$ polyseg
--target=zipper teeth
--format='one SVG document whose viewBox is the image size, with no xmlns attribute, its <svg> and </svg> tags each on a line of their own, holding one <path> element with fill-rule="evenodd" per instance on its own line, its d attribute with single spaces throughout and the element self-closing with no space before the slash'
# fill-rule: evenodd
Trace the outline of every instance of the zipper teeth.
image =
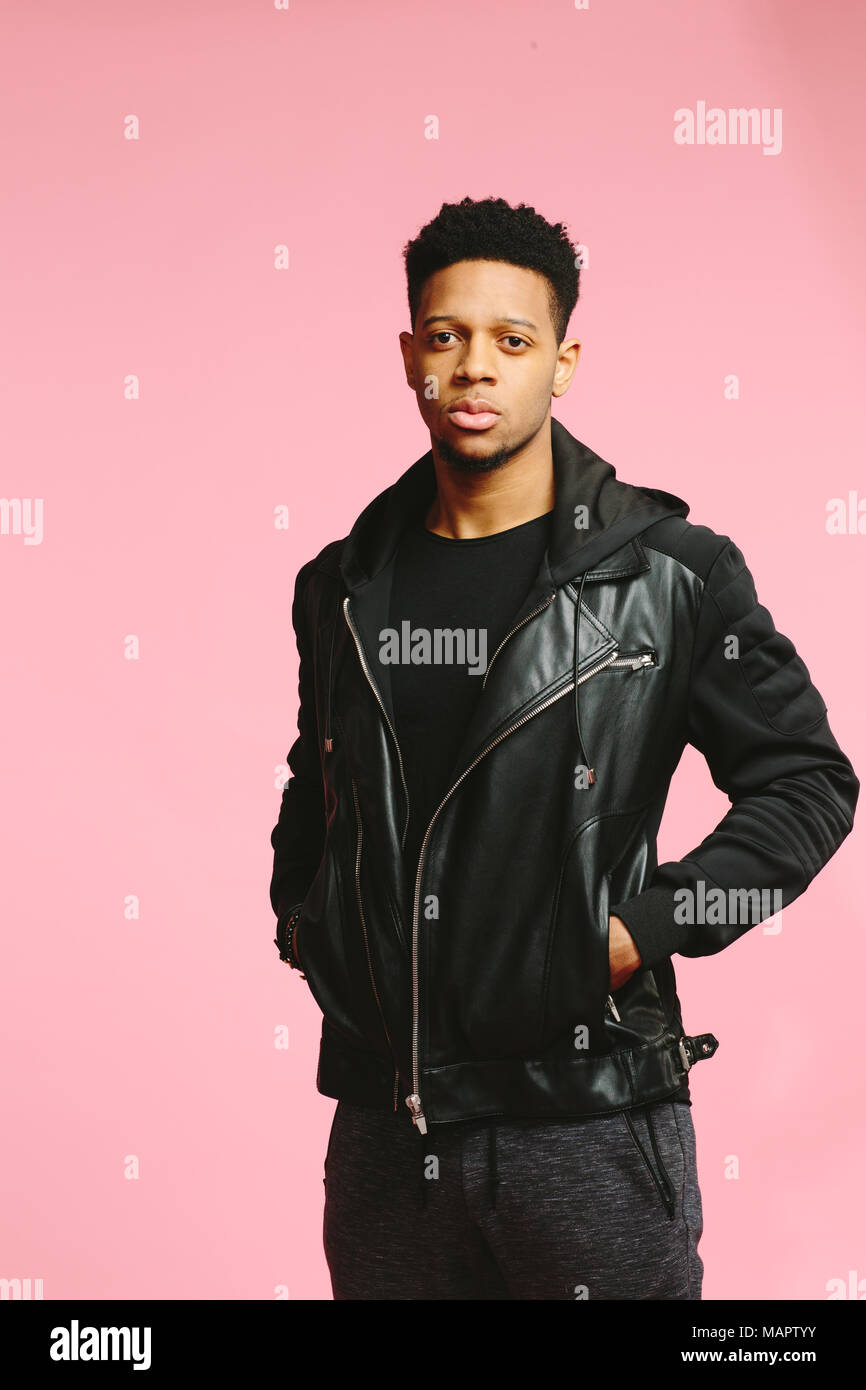
<svg viewBox="0 0 866 1390">
<path fill-rule="evenodd" d="M 545 602 L 525 616 L 502 640 L 490 659 L 482 683 L 482 690 L 486 683 L 487 677 L 494 660 L 505 644 L 516 631 L 526 622 L 547 607 L 556 595 L 554 591 Z"/>
<path fill-rule="evenodd" d="M 450 789 L 434 813 L 425 833 L 420 850 L 415 885 L 413 912 L 412 980 L 413 990 L 413 1031 L 412 1044 L 413 1092 L 417 1096 L 419 1092 L 418 1053 L 418 895 L 426 845 L 432 826 L 441 809 L 466 776 L 490 750 L 519 727 L 575 688 L 575 684 L 580 684 L 616 659 L 619 648 L 614 648 L 613 652 L 577 678 L 577 683 L 573 680 L 494 739 L 476 757 Z"/>
<path fill-rule="evenodd" d="M 405 850 L 405 844 L 409 821 L 409 798 L 403 762 L 397 737 L 377 688 L 370 674 L 360 641 L 349 612 L 349 595 L 343 600 L 343 609 L 347 624 L 353 636 L 364 673 L 378 703 L 393 739 L 400 769 L 400 773 L 406 802 L 406 813 L 401 841 L 401 849 Z"/>
<path fill-rule="evenodd" d="M 616 666 L 626 666 L 635 669 L 640 667 L 654 664 L 653 659 L 654 653 L 647 652 L 645 653 L 638 653 L 633 656 L 621 657 L 617 658 L 609 664 Z"/>
<path fill-rule="evenodd" d="M 614 652 L 599 662 L 589 670 L 580 675 L 577 680 L 577 684 L 579 685 L 605 667 L 615 663 L 617 659 L 618 648 L 614 648 Z M 573 689 L 575 683 L 572 681 L 566 689 Z"/>
<path fill-rule="evenodd" d="M 373 992 L 378 1007 L 386 1038 L 393 1057 L 393 1050 L 381 1002 L 375 981 L 360 887 L 360 868 L 363 832 L 362 823 L 355 779 L 352 777 L 352 787 L 358 831 L 358 840 L 357 844 L 355 868 L 356 891 L 370 979 Z"/>
</svg>

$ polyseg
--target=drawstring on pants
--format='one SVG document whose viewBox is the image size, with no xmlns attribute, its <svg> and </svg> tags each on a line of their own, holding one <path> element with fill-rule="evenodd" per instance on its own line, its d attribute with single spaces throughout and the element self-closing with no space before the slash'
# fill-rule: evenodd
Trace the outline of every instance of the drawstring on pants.
<svg viewBox="0 0 866 1390">
<path fill-rule="evenodd" d="M 648 1108 L 645 1112 L 650 1140 L 661 1181 L 650 1163 L 645 1150 L 638 1136 L 630 1114 L 628 1110 L 622 1112 L 633 1139 L 658 1190 L 670 1218 L 674 1216 L 676 1199 L 663 1161 L 658 1147 L 653 1120 L 652 1109 Z"/>
<path fill-rule="evenodd" d="M 667 1208 L 672 1217 L 675 1209 L 675 1196 L 658 1147 L 652 1110 L 648 1109 L 646 1113 L 648 1130 L 654 1154 L 658 1168 L 663 1177 L 665 1189 L 665 1200 Z"/>
</svg>

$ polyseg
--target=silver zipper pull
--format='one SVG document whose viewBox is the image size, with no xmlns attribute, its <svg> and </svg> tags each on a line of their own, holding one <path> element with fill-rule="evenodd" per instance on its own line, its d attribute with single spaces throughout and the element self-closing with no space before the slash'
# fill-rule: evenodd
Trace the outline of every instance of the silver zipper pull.
<svg viewBox="0 0 866 1390">
<path fill-rule="evenodd" d="M 421 1105 L 421 1097 L 416 1092 L 404 1099 L 411 1112 L 413 1121 L 422 1135 L 427 1134 L 427 1127 L 426 1122 Z"/>
<path fill-rule="evenodd" d="M 653 654 L 648 652 L 630 656 L 617 657 L 610 663 L 614 666 L 626 667 L 632 671 L 654 665 Z"/>
<path fill-rule="evenodd" d="M 618 1022 L 621 1022 L 621 1017 L 618 1011 L 611 995 L 608 993 L 607 1000 L 608 1006 L 614 1019 Z"/>
</svg>

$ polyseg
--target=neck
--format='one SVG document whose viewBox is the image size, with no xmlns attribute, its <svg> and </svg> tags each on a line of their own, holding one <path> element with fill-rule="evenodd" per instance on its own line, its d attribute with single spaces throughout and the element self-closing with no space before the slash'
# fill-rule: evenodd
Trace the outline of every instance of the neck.
<svg viewBox="0 0 866 1390">
<path fill-rule="evenodd" d="M 432 532 L 452 539 L 471 539 L 499 533 L 550 512 L 555 502 L 553 458 L 548 416 L 547 427 L 540 430 L 505 463 L 489 472 L 469 473 L 458 470 L 440 458 L 433 440 L 433 454 L 438 491 L 425 515 L 424 524 Z"/>
</svg>

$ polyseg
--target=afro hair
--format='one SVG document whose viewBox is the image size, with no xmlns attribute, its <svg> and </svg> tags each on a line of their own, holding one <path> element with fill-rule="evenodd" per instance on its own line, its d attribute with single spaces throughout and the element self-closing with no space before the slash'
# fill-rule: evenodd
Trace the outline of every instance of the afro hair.
<svg viewBox="0 0 866 1390">
<path fill-rule="evenodd" d="M 562 223 L 551 224 L 531 207 L 522 203 L 513 207 L 500 197 L 477 201 L 466 197 L 459 203 L 443 203 L 438 213 L 403 249 L 406 269 L 410 315 L 413 333 L 424 284 L 433 273 L 462 260 L 481 259 L 505 262 L 540 272 L 548 279 L 550 313 L 558 345 L 564 340 L 569 320 L 578 299 L 579 287 L 578 255 Z"/>
</svg>

